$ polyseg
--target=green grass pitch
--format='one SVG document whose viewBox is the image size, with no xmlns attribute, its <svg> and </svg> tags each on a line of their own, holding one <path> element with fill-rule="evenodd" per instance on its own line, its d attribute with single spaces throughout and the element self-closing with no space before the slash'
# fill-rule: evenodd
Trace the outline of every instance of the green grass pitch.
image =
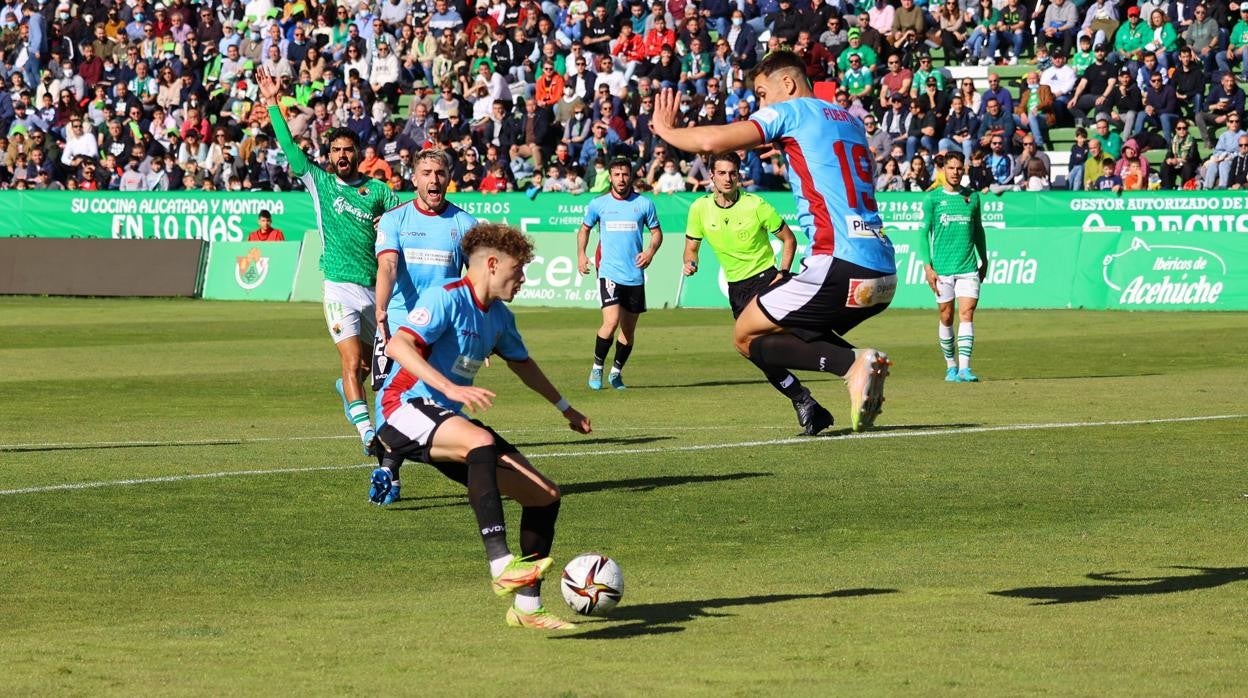
<svg viewBox="0 0 1248 698">
<path fill-rule="evenodd" d="M 980 311 L 975 356 L 980 385 L 945 384 L 932 311 L 890 311 L 855 330 L 850 339 L 886 350 L 896 360 L 878 429 L 858 437 L 846 434 L 848 400 L 841 382 L 817 375 L 807 382 L 839 421 L 826 438 L 798 439 L 792 410 L 730 347 L 727 311 L 656 311 L 643 317 L 624 392 L 585 389 L 596 311 L 519 309 L 519 324 L 535 357 L 596 429 L 580 437 L 497 362 L 478 379 L 500 395 L 485 419 L 524 449 L 566 492 L 554 552 L 557 566 L 583 551 L 602 551 L 620 561 L 628 589 L 615 613 L 558 636 L 504 627 L 505 601 L 493 597 L 470 510 L 459 488 L 422 465 L 404 469 L 404 502 L 384 511 L 365 502 L 367 465 L 332 389 L 336 363 L 317 305 L 0 298 L 0 693 L 22 695 L 286 694 L 575 695 L 1242 695 L 1248 678 L 1248 561 L 1243 534 L 1248 505 L 1248 315 Z M 554 584 L 546 585 L 546 606 L 569 617 Z M 514 539 L 519 510 L 507 504 Z"/>
</svg>

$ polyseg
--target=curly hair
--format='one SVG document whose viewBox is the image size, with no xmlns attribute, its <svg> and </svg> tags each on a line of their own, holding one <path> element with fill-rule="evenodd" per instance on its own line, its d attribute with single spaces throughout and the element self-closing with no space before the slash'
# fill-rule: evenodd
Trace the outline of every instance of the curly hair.
<svg viewBox="0 0 1248 698">
<path fill-rule="evenodd" d="M 534 254 L 533 241 L 514 227 L 500 223 L 481 222 L 473 226 L 465 235 L 461 244 L 466 256 L 470 257 L 479 249 L 493 249 L 512 257 L 523 265 L 532 261 Z"/>
</svg>

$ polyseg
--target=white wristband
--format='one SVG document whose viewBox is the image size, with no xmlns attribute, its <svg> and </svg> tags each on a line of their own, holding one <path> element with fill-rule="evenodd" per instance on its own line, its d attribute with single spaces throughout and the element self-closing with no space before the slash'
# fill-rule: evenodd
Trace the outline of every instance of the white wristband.
<svg viewBox="0 0 1248 698">
<path fill-rule="evenodd" d="M 570 408 L 570 404 L 566 398 L 561 397 L 555 404 L 556 409 L 561 413 Z"/>
</svg>

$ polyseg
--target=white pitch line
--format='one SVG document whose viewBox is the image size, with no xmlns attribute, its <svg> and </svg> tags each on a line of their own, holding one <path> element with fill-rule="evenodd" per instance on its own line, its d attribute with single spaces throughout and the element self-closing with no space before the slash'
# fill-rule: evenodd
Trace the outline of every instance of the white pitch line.
<svg viewBox="0 0 1248 698">
<path fill-rule="evenodd" d="M 680 446 L 527 454 L 530 459 L 623 455 L 679 451 L 684 452 L 762 446 L 818 444 L 830 441 L 849 440 L 934 437 L 1000 432 L 1168 424 L 1239 419 L 1246 418 L 1248 414 L 1218 415 L 1149 419 L 1023 424 L 958 428 L 923 431 L 883 431 L 825 437 L 796 437 L 780 439 Z M 0 496 L 66 491 L 219 478 L 235 476 L 266 475 L 343 470 L 368 467 L 371 463 L 353 465 L 261 470 L 235 471 L 63 484 L 4 490 L 0 490 Z"/>
</svg>

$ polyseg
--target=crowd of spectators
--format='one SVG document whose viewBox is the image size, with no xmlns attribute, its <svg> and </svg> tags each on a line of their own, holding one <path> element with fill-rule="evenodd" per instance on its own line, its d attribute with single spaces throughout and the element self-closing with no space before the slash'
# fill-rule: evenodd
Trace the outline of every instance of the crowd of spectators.
<svg viewBox="0 0 1248 698">
<path fill-rule="evenodd" d="M 654 92 L 668 87 L 681 93 L 680 118 L 692 124 L 720 124 L 746 118 L 758 107 L 748 73 L 766 51 L 788 48 L 804 58 L 809 78 L 865 122 L 881 191 L 918 191 L 939 185 L 941 153 L 958 149 L 968 156 L 970 185 L 987 191 L 1052 187 L 1051 130 L 1077 126 L 1067 181 L 1073 189 L 1242 188 L 1248 185 L 1248 132 L 1242 129 L 1248 29 L 1248 4 L 1222 0 L 948 0 L 593 0 L 301 0 L 283 3 L 266 0 L 88 0 L 84 2 L 4 0 L 0 8 L 0 80 L 0 187 L 103 190 L 297 190 L 258 99 L 255 71 L 261 67 L 287 84 L 286 115 L 299 144 L 319 162 L 327 148 L 323 136 L 338 125 L 358 133 L 364 145 L 361 171 L 409 191 L 412 156 L 424 147 L 442 146 L 453 155 L 452 191 L 596 192 L 606 190 L 605 161 L 624 154 L 637 163 L 640 187 L 663 193 L 708 188 L 710 174 L 702 158 L 673 150 L 653 137 L 649 125 Z M 743 152 L 742 185 L 750 191 L 785 187 L 785 161 L 777 152 Z M 993 70 L 1021 63 L 1033 67 L 1013 92 Z M 985 65 L 987 84 L 952 78 L 950 66 Z M 1164 149 L 1159 167 L 1144 154 Z"/>
</svg>

